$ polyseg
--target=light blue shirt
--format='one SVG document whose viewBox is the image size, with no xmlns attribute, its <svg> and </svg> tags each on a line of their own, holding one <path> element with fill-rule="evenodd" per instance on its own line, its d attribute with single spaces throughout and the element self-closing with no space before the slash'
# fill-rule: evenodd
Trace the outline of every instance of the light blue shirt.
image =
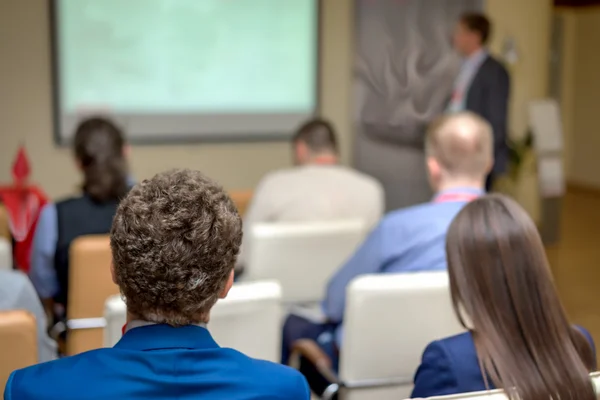
<svg viewBox="0 0 600 400">
<path fill-rule="evenodd" d="M 389 213 L 370 234 L 365 241 L 354 254 L 329 282 L 325 299 L 322 305 L 325 316 L 332 322 L 342 323 L 346 298 L 346 288 L 353 279 L 363 274 L 416 272 L 446 270 L 445 240 L 447 231 L 452 220 L 468 201 L 460 200 L 440 201 L 446 196 L 460 195 L 467 196 L 473 195 L 478 196 L 485 194 L 483 190 L 471 188 L 459 188 L 438 193 L 432 202 L 422 204 Z M 341 338 L 338 331 L 338 345 Z"/>
<path fill-rule="evenodd" d="M 51 203 L 46 205 L 42 210 L 40 215 L 34 236 L 31 263 L 30 278 L 39 296 L 43 299 L 52 298 L 59 292 L 59 285 L 54 264 L 54 260 L 58 238 L 58 231 L 57 212 L 55 204 Z"/>
<path fill-rule="evenodd" d="M 455 80 L 452 97 L 448 106 L 447 112 L 452 113 L 461 112 L 466 110 L 466 105 L 467 93 L 475 76 L 479 70 L 480 66 L 488 56 L 488 52 L 484 49 L 480 49 L 463 61 L 459 74 Z"/>
<path fill-rule="evenodd" d="M 27 276 L 17 271 L 6 271 L 0 270 L 0 311 L 19 310 L 25 310 L 31 313 L 35 318 L 37 326 L 38 354 L 38 362 L 45 362 L 53 360 L 57 357 L 57 346 L 55 342 L 48 337 L 46 330 L 47 326 L 46 317 L 43 307 L 32 285 Z"/>
</svg>

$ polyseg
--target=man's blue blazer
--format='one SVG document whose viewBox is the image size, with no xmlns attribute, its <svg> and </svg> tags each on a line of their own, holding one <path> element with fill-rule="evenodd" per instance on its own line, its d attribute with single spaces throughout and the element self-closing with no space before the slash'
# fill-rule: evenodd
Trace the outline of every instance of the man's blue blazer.
<svg viewBox="0 0 600 400">
<path fill-rule="evenodd" d="M 100 349 L 15 371 L 8 380 L 4 395 L 6 400 L 79 400 L 102 399 L 152 400 L 159 399 L 201 400 L 206 399 L 272 399 L 309 400 L 310 392 L 304 377 L 298 372 L 285 366 L 250 358 L 235 350 L 219 347 L 206 329 L 198 326 L 171 327 L 167 325 L 152 325 L 130 329 L 113 348 Z"/>
<path fill-rule="evenodd" d="M 471 333 L 467 332 L 430 343 L 424 351 L 421 364 L 416 373 L 414 380 L 414 387 L 411 398 L 422 398 L 487 390 L 480 368 L 475 347 Z M 582 328 L 578 327 L 588 340 L 595 355 L 595 348 L 593 340 L 589 332 Z M 490 390 L 494 388 L 492 383 L 489 379 Z"/>
</svg>

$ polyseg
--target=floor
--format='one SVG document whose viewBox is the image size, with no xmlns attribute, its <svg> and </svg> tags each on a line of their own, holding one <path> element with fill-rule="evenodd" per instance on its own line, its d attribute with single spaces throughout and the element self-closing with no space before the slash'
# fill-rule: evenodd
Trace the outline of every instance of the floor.
<svg viewBox="0 0 600 400">
<path fill-rule="evenodd" d="M 597 345 L 600 344 L 600 228 L 600 192 L 593 192 L 582 190 L 570 190 L 565 197 L 563 204 L 559 243 L 547 248 L 547 253 L 562 301 L 572 321 L 588 329 L 592 334 Z"/>
</svg>

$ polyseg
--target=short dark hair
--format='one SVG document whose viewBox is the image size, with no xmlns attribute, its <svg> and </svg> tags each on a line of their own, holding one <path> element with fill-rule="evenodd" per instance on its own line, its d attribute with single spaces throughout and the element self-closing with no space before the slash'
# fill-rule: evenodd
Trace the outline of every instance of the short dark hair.
<svg viewBox="0 0 600 400">
<path fill-rule="evenodd" d="M 121 202 L 114 218 L 110 239 L 116 281 L 125 300 L 129 312 L 143 320 L 179 326 L 206 321 L 210 310 L 216 302 L 234 267 L 242 239 L 242 222 L 234 204 L 222 187 L 199 172 L 186 169 L 180 169 L 157 174 L 153 178 L 137 184 Z"/>
<path fill-rule="evenodd" d="M 482 44 L 486 44 L 491 34 L 491 24 L 488 18 L 484 15 L 480 13 L 476 13 L 470 12 L 471 13 L 466 13 L 461 16 L 460 21 L 467 29 L 478 34 L 479 34 Z"/>
<path fill-rule="evenodd" d="M 317 118 L 309 121 L 300 126 L 294 135 L 293 142 L 296 143 L 300 141 L 306 144 L 311 151 L 311 152 L 318 153 L 328 151 L 338 153 L 338 145 L 336 135 L 333 127 L 330 122 L 323 119 Z"/>
</svg>

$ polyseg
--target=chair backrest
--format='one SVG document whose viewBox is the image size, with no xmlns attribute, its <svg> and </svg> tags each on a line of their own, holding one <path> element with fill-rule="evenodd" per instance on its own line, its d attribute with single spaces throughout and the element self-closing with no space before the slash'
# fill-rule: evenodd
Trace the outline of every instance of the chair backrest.
<svg viewBox="0 0 600 400">
<path fill-rule="evenodd" d="M 251 228 L 248 250 L 248 263 L 244 272 L 243 280 L 275 280 L 281 282 L 283 293 L 283 302 L 288 303 L 313 303 L 323 299 L 328 281 L 337 269 L 349 258 L 366 235 L 366 223 L 360 220 L 343 220 L 303 223 L 279 223 L 257 224 Z"/>
<path fill-rule="evenodd" d="M 0 237 L 0 270 L 10 270 L 13 268 L 12 249 L 11 242 L 7 239 L 1 236 Z"/>
<path fill-rule="evenodd" d="M 226 298 L 218 301 L 212 310 L 208 327 L 212 335 L 220 346 L 236 349 L 249 356 L 274 362 L 280 362 L 282 325 L 283 312 L 281 303 L 282 297 L 282 290 L 280 284 L 275 281 L 257 281 L 253 282 L 236 283 Z"/>
<path fill-rule="evenodd" d="M 96 236 L 82 236 L 73 241 L 70 248 L 69 275 L 69 290 L 67 323 L 69 331 L 67 341 L 67 354 L 71 355 L 102 347 L 104 320 L 103 316 L 106 299 L 111 296 L 119 293 L 118 287 L 113 283 L 110 271 L 110 266 L 112 261 L 109 238 L 106 234 Z"/>
<path fill-rule="evenodd" d="M 275 281 L 262 281 L 260 282 L 236 283 L 230 291 L 226 299 L 219 300 L 211 312 L 208 328 L 214 338 L 220 346 L 232 348 L 252 357 L 276 362 L 280 361 L 282 312 L 281 303 L 281 286 Z M 122 336 L 122 328 L 126 321 L 126 306 L 120 296 L 112 296 L 107 300 L 105 308 L 106 327 L 104 332 L 104 345 L 108 347 L 114 346 Z"/>
<path fill-rule="evenodd" d="M 358 386 L 366 382 L 376 382 L 395 381 L 395 385 L 385 388 L 348 390 L 344 399 L 389 399 L 408 398 L 413 387 L 412 380 L 415 372 L 419 365 L 423 351 L 429 342 L 464 331 L 454 313 L 449 292 L 448 272 L 428 272 L 420 273 L 368 275 L 356 279 L 349 285 L 344 323 L 344 339 L 342 344 L 339 375 L 342 380 L 351 386 Z"/>
<path fill-rule="evenodd" d="M 28 366 L 36 364 L 38 360 L 36 320 L 30 313 L 20 310 L 16 311 L 4 311 L 0 312 L 0 390 L 3 390 L 10 375 L 14 370 L 24 368 Z"/>
<path fill-rule="evenodd" d="M 4 205 L 0 204 L 0 237 L 4 238 L 10 242 L 11 238 L 9 219 L 8 213 Z"/>
<path fill-rule="evenodd" d="M 240 190 L 236 191 L 233 191 L 228 194 L 234 203 L 238 211 L 241 216 L 245 215 L 245 214 L 253 196 L 253 192 L 250 190 Z"/>
<path fill-rule="evenodd" d="M 473 392 L 442 396 L 434 396 L 426 399 L 433 400 L 508 400 L 508 398 L 505 394 L 503 390 L 496 389 L 496 390 Z M 595 390 L 597 397 L 600 395 L 600 372 L 593 372 L 589 375 Z"/>
</svg>

